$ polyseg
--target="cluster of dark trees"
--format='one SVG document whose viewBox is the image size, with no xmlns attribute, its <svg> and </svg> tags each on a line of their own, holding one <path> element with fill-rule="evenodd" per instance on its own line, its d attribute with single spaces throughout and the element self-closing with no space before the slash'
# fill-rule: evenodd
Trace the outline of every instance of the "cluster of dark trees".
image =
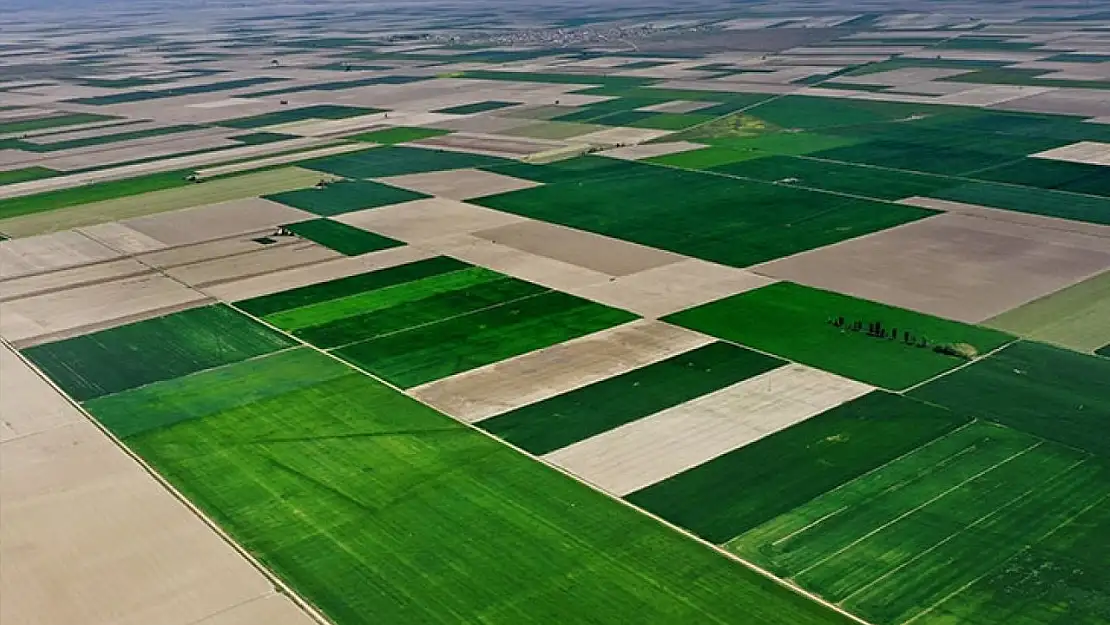
<svg viewBox="0 0 1110 625">
<path fill-rule="evenodd" d="M 897 328 L 886 328 L 881 321 L 864 322 L 859 320 L 848 323 L 843 316 L 829 318 L 828 323 L 838 328 L 855 332 L 863 332 L 872 337 L 890 340 L 896 340 L 900 339 L 906 344 L 924 348 L 930 346 L 929 340 L 925 337 L 915 335 L 912 331 L 904 330 L 900 334 Z"/>
</svg>

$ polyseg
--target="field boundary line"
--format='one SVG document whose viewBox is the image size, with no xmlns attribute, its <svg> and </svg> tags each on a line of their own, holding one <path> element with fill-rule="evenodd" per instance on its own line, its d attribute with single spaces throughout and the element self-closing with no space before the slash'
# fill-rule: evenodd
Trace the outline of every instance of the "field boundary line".
<svg viewBox="0 0 1110 625">
<path fill-rule="evenodd" d="M 826 520 L 843 512 L 849 509 L 850 506 L 842 506 L 842 507 L 817 519 L 803 527 L 777 539 L 770 544 L 774 547 L 784 542 L 822 523 Z"/>
<path fill-rule="evenodd" d="M 455 418 L 418 398 L 406 393 L 405 390 L 379 377 L 360 367 L 288 333 L 245 311 L 235 308 L 241 313 L 274 330 L 286 334 L 298 342 L 343 364 L 377 382 L 404 395 L 453 421 L 498 443 L 509 448 L 527 458 L 561 474 L 615 502 L 650 518 L 665 527 L 715 552 L 719 555 L 731 560 L 789 590 L 808 599 L 861 625 L 874 625 L 864 619 L 827 600 L 796 585 L 749 561 L 719 545 L 713 543 L 661 517 L 597 487 L 591 483 L 576 475 L 484 430 L 473 424 Z"/>
<path fill-rule="evenodd" d="M 858 588 L 837 602 L 842 605 L 854 596 L 903 569 L 962 534 L 991 518 L 1033 494 L 1048 487 L 1062 477 L 1089 460 L 1089 458 L 1083 458 L 1054 475 L 1037 486 L 1020 493 L 991 511 L 979 517 L 972 522 L 957 530 L 928 548 L 919 552 L 905 562 L 895 567 L 864 585 Z"/>
<path fill-rule="evenodd" d="M 984 360 L 1009 347 L 1022 341 L 1022 338 L 1017 337 L 1012 340 L 991 350 L 986 353 L 964 362 L 952 368 L 904 389 L 895 392 L 902 395 L 909 393 L 923 386 Z"/>
<path fill-rule="evenodd" d="M 20 360 L 84 416 L 86 420 L 125 454 L 143 471 L 198 518 L 239 555 L 245 559 L 258 573 L 272 585 L 275 592 L 285 595 L 310 618 L 322 625 L 334 625 L 327 617 L 275 574 L 266 567 L 210 517 L 141 457 L 103 425 L 78 402 L 68 395 L 48 376 L 6 340 L 0 337 L 0 342 L 17 355 Z"/>
<path fill-rule="evenodd" d="M 888 527 L 912 515 L 953 492 L 974 481 L 1004 464 L 1042 445 L 1044 441 L 1039 441 L 1011 455 L 964 480 L 883 524 L 814 563 L 794 573 L 791 577 L 795 579 L 848 551 L 853 547 L 884 530 Z"/>
</svg>

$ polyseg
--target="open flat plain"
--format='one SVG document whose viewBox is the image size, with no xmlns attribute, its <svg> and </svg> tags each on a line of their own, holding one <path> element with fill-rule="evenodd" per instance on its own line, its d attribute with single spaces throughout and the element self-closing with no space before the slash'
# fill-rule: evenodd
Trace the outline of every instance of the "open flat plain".
<svg viewBox="0 0 1110 625">
<path fill-rule="evenodd" d="M 1110 247 L 1110 13 L 1086 2 L 1039 3 L 842 6 L 830 3 L 542 3 L 379 5 L 328 0 L 271 7 L 208 3 L 184 17 L 157 4 L 50 11 L 28 2 L 5 15 L 0 60 L 0 621 L 41 625 L 675 624 L 798 625 L 1110 625 Z"/>
</svg>

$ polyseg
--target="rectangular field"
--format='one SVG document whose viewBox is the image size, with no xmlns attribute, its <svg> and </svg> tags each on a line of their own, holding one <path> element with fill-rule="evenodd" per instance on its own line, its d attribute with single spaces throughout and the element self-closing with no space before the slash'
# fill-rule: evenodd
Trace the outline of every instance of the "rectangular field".
<svg viewBox="0 0 1110 625">
<path fill-rule="evenodd" d="M 1070 193 L 1049 189 L 1040 189 L 1022 186 L 987 182 L 970 182 L 933 192 L 929 195 L 938 199 L 976 204 L 990 207 L 1106 225 L 1110 225 L 1110 198 Z"/>
<path fill-rule="evenodd" d="M 1031 302 L 1025 305 L 985 321 L 985 325 L 1028 338 L 1060 345 L 1082 351 L 1094 351 L 1110 343 L 1110 286 L 1110 271 L 1099 275 Z"/>
<path fill-rule="evenodd" d="M 898 308 L 787 282 L 779 282 L 669 316 L 667 321 L 891 390 L 903 389 L 942 373 L 965 362 L 962 358 L 941 353 L 933 349 L 935 345 L 966 343 L 983 355 L 1013 339 L 1000 331 L 972 326 Z M 887 331 L 885 336 L 870 335 L 865 328 L 877 322 Z M 907 342 L 904 338 L 906 332 L 917 341 Z M 857 321 L 862 326 L 858 331 L 851 328 Z M 844 319 L 841 327 L 833 322 L 839 318 Z M 927 346 L 919 346 L 926 336 L 929 342 Z"/>
<path fill-rule="evenodd" d="M 723 543 L 889 462 L 971 421 L 968 417 L 893 394 L 875 391 L 654 485 L 625 496 L 627 501 L 681 526 L 714 543 Z"/>
<path fill-rule="evenodd" d="M 912 395 L 923 400 L 974 414 L 1041 437 L 1110 458 L 1110 360 L 1038 343 L 1022 341 L 1009 346 L 995 354 L 972 365 L 914 390 Z"/>
<path fill-rule="evenodd" d="M 172 379 L 197 371 L 239 361 L 286 348 L 294 342 L 222 304 L 194 309 L 74 338 L 28 348 L 22 352 L 76 400 L 83 401 L 164 380 Z"/>
<path fill-rule="evenodd" d="M 251 379 L 273 371 L 272 358 L 292 359 L 284 354 L 244 363 L 240 376 L 215 370 L 146 390 L 158 407 L 155 420 L 124 440 L 244 545 L 335 622 L 347 624 L 456 622 L 462 614 L 481 614 L 485 623 L 512 625 L 593 620 L 612 623 L 632 613 L 650 623 L 741 622 L 751 625 L 843 625 L 850 621 L 694 543 L 373 380 L 353 372 L 290 389 L 278 382 L 265 385 Z M 137 397 L 119 397 L 91 404 L 97 417 L 108 423 L 129 423 Z M 305 370 L 331 366 L 323 354 L 297 353 Z M 567 601 L 567 580 L 574 580 L 574 601 Z M 213 388 L 211 398 L 192 394 L 202 388 Z"/>
<path fill-rule="evenodd" d="M 285 228 L 301 237 L 348 256 L 354 256 L 404 245 L 402 242 L 354 227 L 326 218 L 321 218 L 286 225 Z"/>
<path fill-rule="evenodd" d="M 977 421 L 947 435 L 740 535 L 728 544 L 728 548 L 879 625 L 915 622 L 986 576 L 1005 572 L 1010 560 L 1073 522 L 1076 517 L 1110 498 L 1110 484 L 1105 463 L 1082 452 L 1048 443 L 1018 431 Z"/>
<path fill-rule="evenodd" d="M 313 159 L 299 164 L 305 168 L 351 178 L 374 178 L 452 169 L 459 169 L 495 165 L 507 161 L 496 157 L 402 146 L 387 146 L 356 153 Z"/>
<path fill-rule="evenodd" d="M 322 216 L 331 216 L 359 210 L 409 201 L 429 197 L 427 195 L 377 182 L 360 180 L 356 181 L 342 181 L 329 184 L 322 188 L 310 188 L 264 196 L 267 199 Z"/>
</svg>

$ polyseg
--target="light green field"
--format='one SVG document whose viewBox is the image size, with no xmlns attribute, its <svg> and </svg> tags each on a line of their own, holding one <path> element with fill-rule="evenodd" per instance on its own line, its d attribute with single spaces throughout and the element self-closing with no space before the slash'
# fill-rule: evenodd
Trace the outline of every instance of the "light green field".
<svg viewBox="0 0 1110 625">
<path fill-rule="evenodd" d="M 276 169 L 213 180 L 116 199 L 77 205 L 62 209 L 0 220 L 0 230 L 14 237 L 30 236 L 66 229 L 209 204 L 289 191 L 310 187 L 319 181 L 323 174 L 294 167 Z"/>
<path fill-rule="evenodd" d="M 1080 351 L 1092 352 L 1110 343 L 1110 271 L 1099 275 L 1031 302 L 986 321 L 985 325 L 1028 338 L 1056 344 Z"/>
</svg>

